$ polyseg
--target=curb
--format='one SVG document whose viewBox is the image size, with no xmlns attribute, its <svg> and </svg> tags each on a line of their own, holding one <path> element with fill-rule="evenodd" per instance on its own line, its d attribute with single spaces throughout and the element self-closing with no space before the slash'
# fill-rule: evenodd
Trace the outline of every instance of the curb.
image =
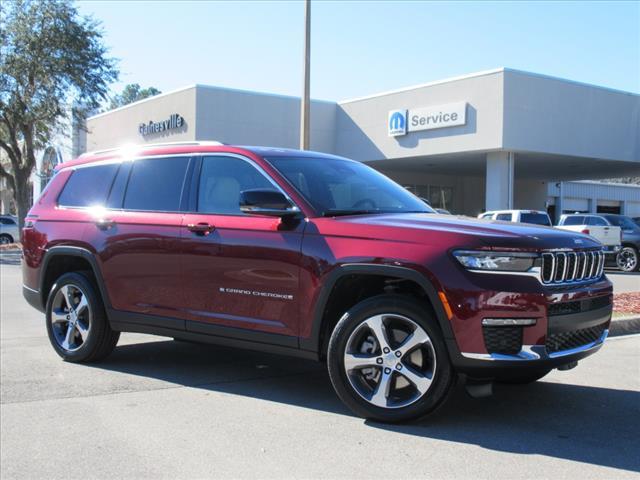
<svg viewBox="0 0 640 480">
<path fill-rule="evenodd" d="M 609 331 L 609 336 L 612 337 L 627 335 L 636 334 L 640 333 L 640 315 L 633 315 L 635 316 L 625 317 L 621 318 L 612 320 Z"/>
</svg>

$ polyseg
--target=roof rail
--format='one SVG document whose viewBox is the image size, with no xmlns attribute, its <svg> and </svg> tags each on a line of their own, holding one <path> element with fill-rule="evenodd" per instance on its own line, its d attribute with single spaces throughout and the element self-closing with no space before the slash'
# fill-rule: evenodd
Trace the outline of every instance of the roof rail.
<svg viewBox="0 0 640 480">
<path fill-rule="evenodd" d="M 187 141 L 169 142 L 145 144 L 139 144 L 131 146 L 126 146 L 101 150 L 86 152 L 80 155 L 80 158 L 88 156 L 120 151 L 124 149 L 131 150 L 154 148 L 169 146 L 221 146 L 226 144 L 218 141 L 209 140 L 207 141 Z"/>
</svg>

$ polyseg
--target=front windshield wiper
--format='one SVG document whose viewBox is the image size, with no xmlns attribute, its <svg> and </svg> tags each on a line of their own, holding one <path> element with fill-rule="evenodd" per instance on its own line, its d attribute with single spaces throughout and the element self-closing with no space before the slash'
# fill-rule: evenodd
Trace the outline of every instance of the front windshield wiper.
<svg viewBox="0 0 640 480">
<path fill-rule="evenodd" d="M 371 214 L 386 213 L 379 210 L 364 210 L 350 209 L 352 210 L 346 209 L 328 209 L 323 212 L 322 215 L 324 217 L 340 216 L 355 215 L 362 215 Z"/>
<path fill-rule="evenodd" d="M 341 216 L 355 215 L 378 214 L 403 213 L 434 213 L 427 211 L 413 211 L 391 210 L 381 210 L 377 209 L 373 210 L 343 209 L 327 209 L 322 214 L 323 217 Z"/>
</svg>

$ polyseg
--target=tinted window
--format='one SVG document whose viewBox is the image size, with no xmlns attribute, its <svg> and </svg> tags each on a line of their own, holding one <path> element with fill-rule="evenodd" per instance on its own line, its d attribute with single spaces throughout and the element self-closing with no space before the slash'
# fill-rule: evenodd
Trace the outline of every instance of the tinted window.
<svg viewBox="0 0 640 480">
<path fill-rule="evenodd" d="M 500 213 L 502 214 L 497 214 L 496 219 L 497 220 L 507 221 L 511 221 L 512 219 L 512 214 L 510 213 Z"/>
<path fill-rule="evenodd" d="M 379 172 L 361 163 L 332 157 L 271 157 L 267 158 L 307 200 L 316 209 L 324 215 L 358 213 L 435 212 L 417 197 Z"/>
<path fill-rule="evenodd" d="M 608 226 L 608 224 L 605 220 L 600 217 L 590 216 L 591 217 L 586 217 L 587 221 L 587 225 L 594 226 Z"/>
<path fill-rule="evenodd" d="M 263 189 L 276 190 L 273 184 L 252 165 L 246 161 L 238 158 L 224 157 L 207 157 L 203 159 L 198 192 L 198 212 L 243 215 L 239 207 L 240 192 L 251 189 Z"/>
<path fill-rule="evenodd" d="M 523 223 L 533 224 L 547 226 L 551 226 L 551 224 L 548 215 L 541 213 L 521 213 L 520 218 L 520 222 Z"/>
<path fill-rule="evenodd" d="M 9 218 L 0 218 L 0 224 L 7 225 L 16 225 L 15 221 Z"/>
<path fill-rule="evenodd" d="M 618 226 L 625 230 L 633 230 L 637 228 L 637 226 L 631 218 L 623 216 L 607 216 L 605 217 L 613 226 Z"/>
<path fill-rule="evenodd" d="M 62 206 L 78 207 L 99 206 L 104 205 L 112 183 L 119 166 L 118 164 L 103 165 L 86 167 L 76 169 L 68 180 L 63 190 L 58 199 L 58 204 Z"/>
<path fill-rule="evenodd" d="M 568 216 L 567 218 L 566 216 L 562 222 L 562 225 L 568 225 L 566 226 L 577 225 L 584 225 L 585 220 L 585 216 Z"/>
<path fill-rule="evenodd" d="M 156 211 L 174 212 L 180 210 L 180 204 L 185 175 L 189 161 L 189 157 L 167 157 L 165 158 L 153 158 L 136 160 L 133 165 L 126 191 L 124 203 L 124 209 L 133 210 Z"/>
<path fill-rule="evenodd" d="M 487 214 L 484 214 L 479 218 L 484 219 L 491 219 L 493 214 L 491 213 L 485 213 Z"/>
</svg>

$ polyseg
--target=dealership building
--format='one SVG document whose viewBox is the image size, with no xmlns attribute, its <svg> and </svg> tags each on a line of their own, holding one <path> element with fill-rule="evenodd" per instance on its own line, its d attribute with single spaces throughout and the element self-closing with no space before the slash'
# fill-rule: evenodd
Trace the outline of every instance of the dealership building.
<svg viewBox="0 0 640 480">
<path fill-rule="evenodd" d="M 338 102 L 311 101 L 311 149 L 356 159 L 376 168 L 436 206 L 461 214 L 476 215 L 485 210 L 508 209 L 546 209 L 556 216 L 562 212 L 589 211 L 617 212 L 640 217 L 640 187 L 600 183 L 587 180 L 640 176 L 640 95 L 551 77 L 503 68 Z M 131 144 L 207 140 L 216 140 L 231 144 L 298 148 L 300 98 L 200 85 L 192 85 L 89 118 L 85 142 L 87 150 L 100 150 Z"/>
</svg>

